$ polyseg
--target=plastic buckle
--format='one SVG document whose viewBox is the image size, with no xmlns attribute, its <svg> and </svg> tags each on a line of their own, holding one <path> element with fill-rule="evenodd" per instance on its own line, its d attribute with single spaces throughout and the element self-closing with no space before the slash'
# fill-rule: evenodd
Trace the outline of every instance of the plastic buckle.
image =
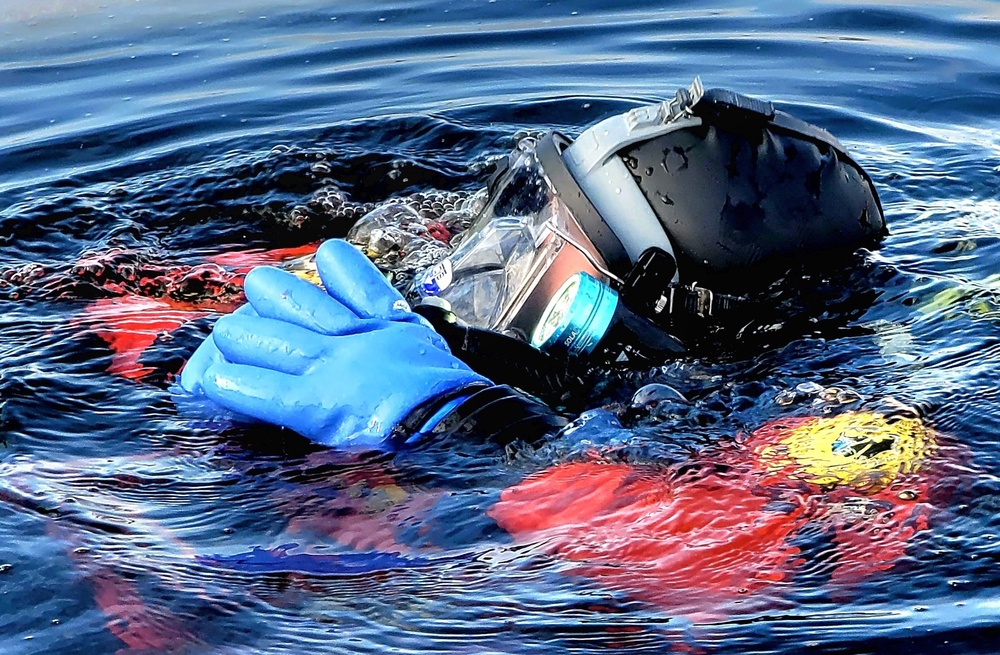
<svg viewBox="0 0 1000 655">
<path fill-rule="evenodd" d="M 668 315 L 673 315 L 675 310 L 675 302 L 678 290 L 683 291 L 681 308 L 690 308 L 689 301 L 693 296 L 693 312 L 701 318 L 714 315 L 714 293 L 709 289 L 697 286 L 697 283 L 693 283 L 689 286 L 683 287 L 673 285 L 669 287 L 669 293 L 660 297 L 654 308 L 655 313 L 659 314 L 666 310 Z"/>
<path fill-rule="evenodd" d="M 646 105 L 634 108 L 626 113 L 627 128 L 631 132 L 641 127 L 654 127 L 658 125 L 670 123 L 681 118 L 693 115 L 693 107 L 700 101 L 704 94 L 704 89 L 699 77 L 695 77 L 689 88 L 678 89 L 673 99 L 663 101 L 654 105 Z"/>
<path fill-rule="evenodd" d="M 689 87 L 686 89 L 678 89 L 674 98 L 669 101 L 665 101 L 662 105 L 665 114 L 663 122 L 667 123 L 693 114 L 693 107 L 700 101 L 704 94 L 704 89 L 700 77 L 696 76 Z"/>
<path fill-rule="evenodd" d="M 697 315 L 702 318 L 713 315 L 714 303 L 714 293 L 710 290 L 706 288 L 697 286 L 694 282 L 690 288 L 695 295 L 695 310 Z"/>
</svg>

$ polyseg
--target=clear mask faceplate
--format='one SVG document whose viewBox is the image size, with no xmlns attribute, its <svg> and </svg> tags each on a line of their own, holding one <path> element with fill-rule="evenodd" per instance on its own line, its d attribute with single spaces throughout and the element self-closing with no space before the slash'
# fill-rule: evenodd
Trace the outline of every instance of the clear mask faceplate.
<svg viewBox="0 0 1000 655">
<path fill-rule="evenodd" d="M 416 278 L 416 289 L 422 297 L 436 296 L 447 301 L 456 315 L 470 325 L 514 335 L 526 340 L 532 333 L 550 300 L 571 276 L 582 271 L 605 283 L 611 277 L 600 255 L 567 207 L 560 199 L 538 162 L 534 139 L 523 139 L 509 159 L 508 168 L 492 187 L 487 205 L 463 236 L 454 253 Z"/>
</svg>

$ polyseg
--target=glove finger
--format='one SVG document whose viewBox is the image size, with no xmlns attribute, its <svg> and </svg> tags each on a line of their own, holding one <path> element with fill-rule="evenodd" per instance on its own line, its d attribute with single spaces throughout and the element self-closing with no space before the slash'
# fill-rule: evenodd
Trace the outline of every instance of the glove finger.
<svg viewBox="0 0 1000 655">
<path fill-rule="evenodd" d="M 218 349 L 229 363 L 258 367 L 295 375 L 302 374 L 323 355 L 325 348 L 322 337 L 315 332 L 287 322 L 256 316 L 227 316 L 217 322 L 213 332 L 213 339 Z"/>
<path fill-rule="evenodd" d="M 318 272 L 328 294 L 363 320 L 373 318 L 406 322 L 421 323 L 419 315 L 413 313 L 400 293 L 392 287 L 375 265 L 363 254 L 348 242 L 336 238 L 323 243 L 317 251 L 316 258 Z"/>
<path fill-rule="evenodd" d="M 205 371 L 214 363 L 224 361 L 224 357 L 215 344 L 213 339 L 213 335 L 209 334 L 199 346 L 185 364 L 180 375 L 179 384 L 186 392 L 196 395 L 204 395 L 204 390 L 202 384 Z"/>
<path fill-rule="evenodd" d="M 203 395 L 202 381 L 205 371 L 213 364 L 224 360 L 224 356 L 217 347 L 212 334 L 209 334 L 196 350 L 185 364 L 181 372 L 179 382 L 182 389 L 192 394 Z M 255 310 L 248 303 L 237 309 L 232 316 L 256 316 Z"/>
<path fill-rule="evenodd" d="M 304 378 L 268 369 L 223 362 L 214 363 L 206 372 L 203 383 L 205 396 L 223 408 L 254 419 L 287 427 L 296 430 L 304 408 L 293 400 L 297 395 L 294 391 L 304 382 Z"/>
<path fill-rule="evenodd" d="M 363 325 L 356 314 L 318 287 L 287 272 L 271 267 L 259 267 L 252 270 L 245 278 L 244 289 L 247 298 L 259 316 L 286 322 L 321 334 L 334 335 L 356 333 Z"/>
</svg>

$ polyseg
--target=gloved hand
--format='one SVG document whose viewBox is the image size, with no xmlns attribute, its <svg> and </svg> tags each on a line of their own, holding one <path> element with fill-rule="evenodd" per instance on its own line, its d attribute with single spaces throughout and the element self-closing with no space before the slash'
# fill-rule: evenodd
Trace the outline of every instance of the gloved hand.
<svg viewBox="0 0 1000 655">
<path fill-rule="evenodd" d="M 476 383 L 490 383 L 451 355 L 443 339 L 420 316 L 410 311 L 402 297 L 363 254 L 343 240 L 326 241 L 317 252 L 317 268 L 326 290 L 273 267 L 257 267 L 246 276 L 244 288 L 249 304 L 218 320 L 210 337 L 199 347 L 181 373 L 180 386 L 191 394 L 202 395 L 221 407 L 247 417 L 287 427 L 319 443 L 337 446 L 380 447 L 388 435 L 416 408 L 441 396 L 452 395 Z"/>
</svg>

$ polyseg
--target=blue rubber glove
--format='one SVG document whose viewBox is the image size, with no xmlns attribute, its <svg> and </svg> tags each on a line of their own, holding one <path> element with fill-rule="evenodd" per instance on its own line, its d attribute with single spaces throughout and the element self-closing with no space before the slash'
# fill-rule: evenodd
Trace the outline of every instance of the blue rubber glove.
<svg viewBox="0 0 1000 655">
<path fill-rule="evenodd" d="M 244 288 L 249 304 L 218 320 L 210 337 L 200 346 L 183 370 L 179 385 L 191 394 L 202 395 L 222 408 L 250 418 L 287 427 L 316 442 L 331 446 L 382 447 L 387 436 L 418 406 L 477 383 L 490 383 L 451 355 L 443 339 L 418 315 L 411 311 L 401 296 L 365 256 L 345 241 L 326 241 L 317 252 L 317 267 L 326 290 L 273 267 L 257 267 L 246 276 Z"/>
</svg>

